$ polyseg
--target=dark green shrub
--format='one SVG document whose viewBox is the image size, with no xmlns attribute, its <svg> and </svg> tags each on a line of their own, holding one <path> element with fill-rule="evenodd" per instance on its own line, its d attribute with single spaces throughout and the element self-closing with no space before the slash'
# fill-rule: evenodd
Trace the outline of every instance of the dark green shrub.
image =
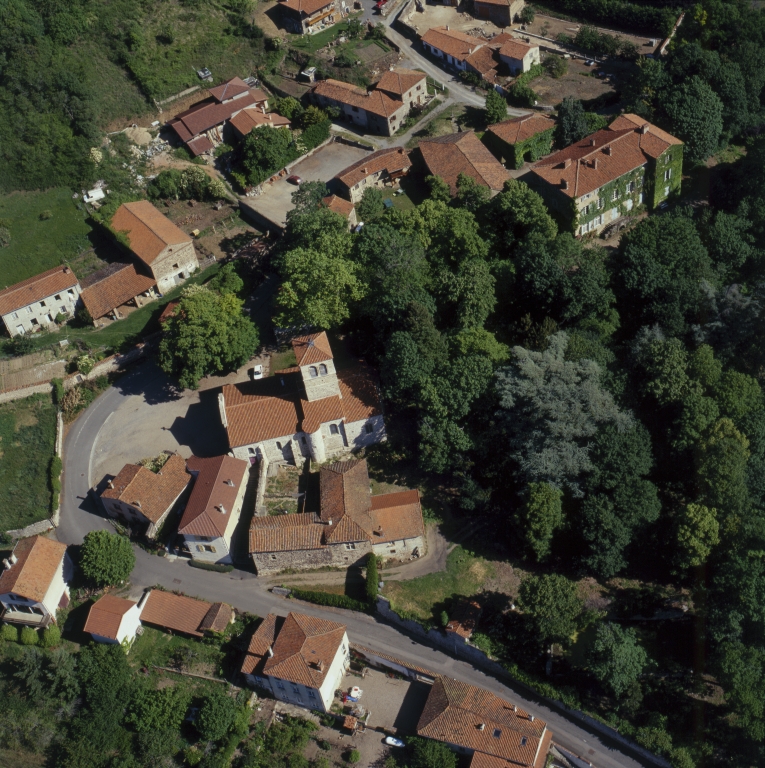
<svg viewBox="0 0 765 768">
<path fill-rule="evenodd" d="M 374 602 L 378 595 L 379 576 L 378 573 L 377 559 L 373 552 L 368 555 L 366 575 L 366 596 L 370 602 Z"/>
<path fill-rule="evenodd" d="M 305 129 L 301 137 L 302 142 L 307 152 L 320 145 L 322 142 L 329 138 L 331 123 L 329 119 L 323 121 L 312 125 Z"/>
<path fill-rule="evenodd" d="M 41 645 L 46 648 L 53 648 L 60 644 L 61 640 L 61 631 L 56 624 L 52 624 L 42 631 Z"/>
<path fill-rule="evenodd" d="M 360 752 L 354 749 L 349 751 L 345 754 L 344 758 L 347 762 L 351 764 L 357 764 L 360 760 Z"/>
<path fill-rule="evenodd" d="M 17 627 L 11 624 L 3 624 L 0 628 L 0 639 L 7 642 L 19 642 L 19 631 Z"/>
<path fill-rule="evenodd" d="M 369 611 L 370 605 L 364 602 L 343 595 L 298 589 L 292 589 L 290 597 L 321 605 L 342 608 L 349 610 L 362 611 Z"/>
<path fill-rule="evenodd" d="M 38 645 L 39 641 L 38 633 L 35 628 L 29 626 L 25 626 L 21 628 L 20 639 L 21 644 L 27 646 L 33 646 Z"/>
</svg>

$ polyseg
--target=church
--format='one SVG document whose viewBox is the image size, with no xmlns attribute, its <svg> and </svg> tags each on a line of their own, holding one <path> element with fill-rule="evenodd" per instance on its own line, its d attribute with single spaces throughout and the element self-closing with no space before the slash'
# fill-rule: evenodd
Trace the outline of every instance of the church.
<svg viewBox="0 0 765 768">
<path fill-rule="evenodd" d="M 334 356 L 326 333 L 321 332 L 295 338 L 292 343 L 297 363 L 294 367 L 279 371 L 264 379 L 224 386 L 218 398 L 221 419 L 228 436 L 230 450 L 236 458 L 247 459 L 252 463 L 263 458 L 269 463 L 286 463 L 301 466 L 307 458 L 321 464 L 329 459 L 385 440 L 386 436 L 379 390 L 371 369 L 359 360 L 336 368 Z"/>
</svg>

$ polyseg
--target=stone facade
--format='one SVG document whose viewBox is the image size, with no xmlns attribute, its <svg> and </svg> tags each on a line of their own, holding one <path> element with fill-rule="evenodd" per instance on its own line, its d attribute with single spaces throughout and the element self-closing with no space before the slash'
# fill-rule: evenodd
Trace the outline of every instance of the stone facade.
<svg viewBox="0 0 765 768">
<path fill-rule="evenodd" d="M 419 550 L 420 555 L 426 551 L 426 541 L 424 536 L 418 536 L 418 537 L 372 545 L 372 550 L 375 555 L 379 557 L 386 558 L 405 559 L 411 556 L 414 551 Z"/>
<path fill-rule="evenodd" d="M 181 245 L 167 246 L 150 266 L 154 278 L 160 292 L 167 292 L 187 279 L 198 269 L 199 264 L 193 243 L 190 241 Z"/>
<path fill-rule="evenodd" d="M 280 572 L 287 569 L 300 570 L 308 570 L 328 566 L 344 568 L 363 565 L 373 548 L 371 542 L 355 542 L 347 544 L 334 544 L 314 550 L 296 550 L 271 553 L 252 553 L 252 559 L 257 571 L 258 575 Z"/>
<path fill-rule="evenodd" d="M 328 397 L 341 395 L 334 362 L 331 358 L 314 365 L 301 366 L 300 370 L 306 394 L 306 399 L 310 402 Z"/>
</svg>

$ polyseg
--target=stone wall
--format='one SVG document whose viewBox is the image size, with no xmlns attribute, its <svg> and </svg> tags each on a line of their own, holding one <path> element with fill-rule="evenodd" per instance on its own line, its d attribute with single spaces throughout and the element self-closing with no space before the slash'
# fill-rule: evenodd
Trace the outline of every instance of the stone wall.
<svg viewBox="0 0 765 768">
<path fill-rule="evenodd" d="M 364 447 L 387 441 L 387 436 L 383 416 L 379 414 L 368 419 L 358 421 L 344 424 L 349 449 L 353 450 L 358 450 Z M 368 424 L 372 427 L 372 431 L 368 432 L 366 428 Z"/>
<path fill-rule="evenodd" d="M 286 569 L 307 570 L 328 566 L 345 568 L 356 565 L 362 565 L 366 560 L 368 554 L 371 550 L 371 544 L 367 542 L 356 542 L 354 550 L 347 550 L 344 544 L 336 544 L 327 546 L 314 550 L 301 550 L 273 553 L 259 553 L 251 555 L 259 576 L 260 575 L 276 573 Z"/>
<path fill-rule="evenodd" d="M 416 538 L 378 544 L 372 543 L 372 548 L 375 555 L 385 558 L 397 559 L 405 559 L 410 556 L 415 549 L 419 549 L 420 556 L 424 555 L 426 551 L 426 543 L 424 535 Z"/>
</svg>

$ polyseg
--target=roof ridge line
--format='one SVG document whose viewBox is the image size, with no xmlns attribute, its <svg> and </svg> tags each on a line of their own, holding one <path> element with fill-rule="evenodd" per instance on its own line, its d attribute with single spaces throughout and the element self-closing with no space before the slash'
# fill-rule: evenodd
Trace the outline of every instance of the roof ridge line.
<svg viewBox="0 0 765 768">
<path fill-rule="evenodd" d="M 162 236 L 158 234 L 152 225 L 139 218 L 130 208 L 126 208 L 138 221 L 149 229 L 159 240 L 167 245 L 171 245 L 172 243 L 167 242 Z M 161 216 L 164 216 L 152 203 L 147 200 L 145 201 L 133 201 L 136 202 L 147 202 L 155 212 Z M 178 228 L 170 219 L 167 219 L 170 224 Z M 127 202 L 126 206 L 132 204 Z"/>
</svg>

